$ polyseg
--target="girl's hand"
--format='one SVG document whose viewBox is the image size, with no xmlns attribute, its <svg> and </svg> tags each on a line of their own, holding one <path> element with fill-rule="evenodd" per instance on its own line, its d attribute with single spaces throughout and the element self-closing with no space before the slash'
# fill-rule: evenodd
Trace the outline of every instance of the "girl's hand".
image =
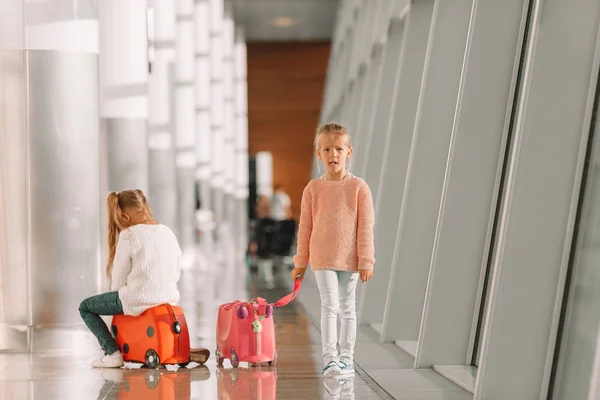
<svg viewBox="0 0 600 400">
<path fill-rule="evenodd" d="M 306 270 L 306 268 L 294 268 L 291 272 L 291 276 L 293 280 L 295 280 L 304 274 Z"/>
<path fill-rule="evenodd" d="M 373 275 L 373 271 L 371 270 L 361 269 L 360 271 L 359 269 L 360 279 L 362 282 L 366 282 L 371 279 Z"/>
</svg>

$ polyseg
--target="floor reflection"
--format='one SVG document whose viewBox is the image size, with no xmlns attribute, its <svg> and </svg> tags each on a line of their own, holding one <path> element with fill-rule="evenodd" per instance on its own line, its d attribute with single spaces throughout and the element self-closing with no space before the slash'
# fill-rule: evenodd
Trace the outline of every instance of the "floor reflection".
<svg viewBox="0 0 600 400">
<path fill-rule="evenodd" d="M 342 376 L 338 377 L 324 378 L 324 386 L 325 390 L 323 400 L 355 400 L 354 391 L 354 376 Z"/>
<path fill-rule="evenodd" d="M 192 391 L 191 386 L 192 382 L 209 380 L 211 373 L 207 366 L 200 366 L 195 368 L 180 368 L 175 371 L 164 369 L 148 369 L 144 368 L 134 369 L 123 368 L 115 369 L 94 369 L 93 371 L 105 379 L 105 383 L 99 391 L 97 399 L 123 400 L 132 399 L 143 399 L 147 400 L 158 399 L 166 400 L 175 399 L 188 400 L 192 399 Z"/>
<path fill-rule="evenodd" d="M 226 368 L 218 367 L 217 372 L 219 400 L 244 400 L 249 399 L 272 400 L 276 400 L 277 384 L 277 371 L 276 367 L 264 367 L 245 368 L 241 367 L 235 368 Z"/>
</svg>

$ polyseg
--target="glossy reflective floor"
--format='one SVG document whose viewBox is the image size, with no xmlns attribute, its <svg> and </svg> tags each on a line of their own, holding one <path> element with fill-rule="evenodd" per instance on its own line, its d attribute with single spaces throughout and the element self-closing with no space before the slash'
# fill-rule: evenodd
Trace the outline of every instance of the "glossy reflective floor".
<svg viewBox="0 0 600 400">
<path fill-rule="evenodd" d="M 213 354 L 207 364 L 200 367 L 195 364 L 173 371 L 165 368 L 152 370 L 131 364 L 121 369 L 91 369 L 88 362 L 101 355 L 100 351 L 72 354 L 62 353 L 0 354 L 0 399 L 224 399 L 239 400 L 262 399 L 348 399 L 404 399 L 467 400 L 473 397 L 431 370 L 414 371 L 410 369 L 411 359 L 394 345 L 379 345 L 372 340 L 370 332 L 363 328 L 359 334 L 356 358 L 358 369 L 355 377 L 347 380 L 323 379 L 321 374 L 320 339 L 315 317 L 319 313 L 315 308 L 315 287 L 308 278 L 298 300 L 275 312 L 279 360 L 276 367 L 265 366 L 248 368 L 247 364 L 241 363 L 239 368 L 233 369 L 227 360 L 222 368 L 217 366 Z M 217 304 L 244 296 L 248 298 L 259 295 L 272 302 L 288 293 L 287 270 L 278 275 L 278 286 L 272 290 L 263 289 L 252 275 L 237 290 L 224 285 L 219 271 L 201 271 L 185 271 L 182 278 L 182 306 L 186 312 L 193 346 L 202 346 L 214 350 L 215 313 Z"/>
</svg>

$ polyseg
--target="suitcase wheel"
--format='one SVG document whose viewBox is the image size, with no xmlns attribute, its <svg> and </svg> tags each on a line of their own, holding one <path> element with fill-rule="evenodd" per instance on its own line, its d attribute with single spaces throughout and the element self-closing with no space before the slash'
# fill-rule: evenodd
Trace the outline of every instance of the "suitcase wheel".
<svg viewBox="0 0 600 400">
<path fill-rule="evenodd" d="M 224 358 L 220 352 L 219 348 L 217 347 L 215 351 L 215 355 L 217 360 L 217 365 L 222 366 L 224 361 Z"/>
<path fill-rule="evenodd" d="M 237 368 L 239 364 L 239 360 L 236 353 L 234 348 L 231 348 L 230 356 L 230 360 L 231 364 L 234 368 Z"/>
<path fill-rule="evenodd" d="M 274 357 L 274 359 L 273 360 L 268 362 L 269 366 L 276 366 L 278 357 L 277 352 L 275 352 Z"/>
<path fill-rule="evenodd" d="M 188 362 L 190 361 L 178 364 L 180 367 L 186 367 L 188 366 L 190 362 Z"/>
<path fill-rule="evenodd" d="M 155 350 L 151 349 L 150 349 L 146 352 L 145 359 L 145 365 L 149 368 L 155 368 L 159 366 L 160 364 L 160 360 L 158 355 Z"/>
</svg>

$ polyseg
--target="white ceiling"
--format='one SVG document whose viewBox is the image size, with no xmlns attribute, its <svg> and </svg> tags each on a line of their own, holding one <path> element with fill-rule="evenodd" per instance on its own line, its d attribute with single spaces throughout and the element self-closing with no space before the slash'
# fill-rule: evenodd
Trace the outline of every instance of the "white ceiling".
<svg viewBox="0 0 600 400">
<path fill-rule="evenodd" d="M 247 41 L 331 41 L 338 4 L 338 0 L 233 0 L 233 6 L 235 21 L 245 27 Z M 285 27 L 274 26 L 277 19 L 286 24 L 291 18 L 292 25 Z"/>
</svg>

